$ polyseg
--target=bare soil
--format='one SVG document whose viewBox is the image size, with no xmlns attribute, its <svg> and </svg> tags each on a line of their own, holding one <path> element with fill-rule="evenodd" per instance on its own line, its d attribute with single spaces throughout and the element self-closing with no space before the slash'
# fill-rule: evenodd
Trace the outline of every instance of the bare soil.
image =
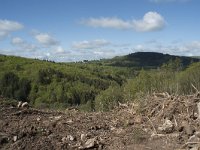
<svg viewBox="0 0 200 150">
<path fill-rule="evenodd" d="M 143 105 L 129 104 L 123 104 L 112 111 L 108 112 L 98 112 L 86 113 L 73 109 L 62 111 L 41 110 L 32 108 L 19 108 L 14 104 L 7 104 L 3 103 L 4 99 L 0 97 L 0 149 L 21 150 L 56 150 L 75 149 L 118 150 L 183 150 L 189 149 L 198 150 L 200 141 L 200 130 L 198 116 L 197 104 L 199 100 L 197 95 L 193 96 L 174 96 L 164 95 L 164 97 L 153 96 L 145 98 Z"/>
</svg>

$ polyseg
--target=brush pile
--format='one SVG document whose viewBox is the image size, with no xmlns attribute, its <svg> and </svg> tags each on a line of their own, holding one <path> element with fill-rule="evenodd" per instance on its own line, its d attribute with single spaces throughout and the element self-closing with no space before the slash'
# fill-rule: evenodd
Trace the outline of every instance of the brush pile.
<svg viewBox="0 0 200 150">
<path fill-rule="evenodd" d="M 122 150 L 127 149 L 138 150 L 152 150 L 156 149 L 163 150 L 196 150 L 200 149 L 200 97 L 199 93 L 192 95 L 170 95 L 167 93 L 154 93 L 153 95 L 145 97 L 139 100 L 140 103 L 119 104 L 119 106 L 110 112 L 97 112 L 87 113 L 72 109 L 68 109 L 64 111 L 60 111 L 40 110 L 29 107 L 17 107 L 17 104 L 4 104 L 5 99 L 0 98 L 0 149 L 53 149 L 57 150 L 64 149 L 83 149 L 81 150 L 94 149 L 99 150 L 104 149 L 109 150 L 117 149 Z"/>
<path fill-rule="evenodd" d="M 149 130 L 148 133 L 151 133 L 151 137 L 154 138 L 160 137 L 165 138 L 175 139 L 177 143 L 182 144 L 181 149 L 187 149 L 198 150 L 199 147 L 200 149 L 200 95 L 199 93 L 192 95 L 179 96 L 177 95 L 170 95 L 167 93 L 154 93 L 153 96 L 150 96 L 146 98 L 146 103 L 142 112 L 143 117 L 145 121 L 143 124 L 145 129 Z"/>
</svg>

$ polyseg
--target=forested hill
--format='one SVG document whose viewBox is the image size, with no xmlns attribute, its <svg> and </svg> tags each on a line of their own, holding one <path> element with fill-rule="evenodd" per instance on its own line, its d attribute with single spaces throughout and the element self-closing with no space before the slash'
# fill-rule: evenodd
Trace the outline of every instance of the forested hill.
<svg viewBox="0 0 200 150">
<path fill-rule="evenodd" d="M 126 67 L 130 67 L 141 68 L 141 67 L 146 68 L 156 68 L 161 66 L 165 63 L 171 60 L 179 59 L 183 66 L 187 66 L 193 62 L 197 62 L 200 60 L 197 58 L 187 57 L 181 56 L 177 56 L 166 54 L 154 52 L 137 52 L 128 55 L 115 57 L 111 59 L 107 59 L 101 60 L 105 63 L 103 64 L 114 66 Z"/>
<path fill-rule="evenodd" d="M 82 105 L 88 105 L 84 107 L 92 108 L 93 103 L 96 96 L 102 91 L 108 88 L 112 85 L 122 85 L 125 80 L 127 76 L 131 76 L 131 72 L 125 68 L 114 67 L 108 66 L 100 66 L 96 64 L 88 64 L 80 62 L 78 63 L 58 63 L 42 60 L 24 58 L 20 57 L 0 55 L 0 95 L 7 97 L 30 102 L 32 106 L 41 107 L 64 107 Z"/>
<path fill-rule="evenodd" d="M 130 97 L 131 94 L 134 95 L 138 92 L 145 90 L 147 85 L 151 86 L 155 83 L 149 84 L 143 84 L 146 78 L 139 83 L 135 83 L 139 81 L 136 76 L 138 75 L 141 68 L 151 71 L 154 71 L 150 74 L 154 77 L 157 71 L 152 69 L 162 65 L 163 71 L 171 72 L 176 71 L 181 71 L 183 67 L 193 62 L 200 61 L 198 59 L 187 57 L 182 57 L 167 55 L 159 53 L 153 53 L 145 52 L 147 53 L 138 52 L 140 53 L 135 53 L 125 56 L 96 61 L 89 61 L 69 63 L 57 63 L 50 61 L 24 58 L 20 57 L 0 55 L 0 96 L 17 99 L 23 101 L 28 101 L 33 107 L 52 108 L 64 108 L 74 106 L 78 106 L 85 110 L 105 109 L 108 110 L 120 102 L 133 99 L 134 96 Z M 147 76 L 143 73 L 142 74 L 142 78 Z M 143 85 L 145 85 L 145 88 L 138 88 Z M 166 79 L 169 79 L 172 75 L 170 74 Z M 137 79 L 132 81 L 133 83 L 129 81 L 133 79 Z M 148 81 L 150 79 L 148 75 L 147 77 Z M 156 83 L 155 85 L 161 85 Z"/>
</svg>

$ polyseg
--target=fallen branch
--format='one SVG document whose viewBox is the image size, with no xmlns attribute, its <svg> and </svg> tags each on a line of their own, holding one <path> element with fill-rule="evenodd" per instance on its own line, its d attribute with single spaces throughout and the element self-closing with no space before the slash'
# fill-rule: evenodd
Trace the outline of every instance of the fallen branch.
<svg viewBox="0 0 200 150">
<path fill-rule="evenodd" d="M 200 144 L 200 142 L 188 142 L 184 144 L 180 149 L 182 149 L 186 147 L 187 145 L 192 144 Z"/>
<path fill-rule="evenodd" d="M 192 87 L 196 90 L 196 93 L 199 93 L 199 91 L 191 82 Z"/>
<path fill-rule="evenodd" d="M 152 128 L 153 127 L 155 134 L 157 134 L 157 132 L 154 125 L 153 124 L 153 123 L 148 116 L 147 118 L 151 124 Z"/>
<path fill-rule="evenodd" d="M 173 115 L 174 121 L 175 126 L 177 127 L 178 125 L 176 120 L 175 115 Z"/>
</svg>

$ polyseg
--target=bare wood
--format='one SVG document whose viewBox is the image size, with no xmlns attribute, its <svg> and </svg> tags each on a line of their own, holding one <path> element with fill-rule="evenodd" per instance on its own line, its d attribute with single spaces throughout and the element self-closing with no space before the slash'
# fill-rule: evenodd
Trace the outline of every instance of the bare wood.
<svg viewBox="0 0 200 150">
<path fill-rule="evenodd" d="M 153 123 L 148 116 L 147 118 L 151 124 L 151 125 L 153 128 L 155 133 L 157 134 L 157 132 L 154 125 L 153 124 Z"/>
<path fill-rule="evenodd" d="M 176 127 L 178 126 L 175 116 L 176 115 L 173 115 L 174 121 L 176 123 L 174 123 Z"/>
<path fill-rule="evenodd" d="M 197 103 L 198 115 L 198 119 L 200 119 L 200 102 L 198 103 Z"/>
<path fill-rule="evenodd" d="M 184 144 L 181 148 L 181 149 L 185 147 L 190 144 L 200 144 L 200 142 L 188 142 Z"/>
<path fill-rule="evenodd" d="M 196 90 L 197 93 L 199 93 L 199 91 L 191 82 L 192 87 Z"/>
</svg>

